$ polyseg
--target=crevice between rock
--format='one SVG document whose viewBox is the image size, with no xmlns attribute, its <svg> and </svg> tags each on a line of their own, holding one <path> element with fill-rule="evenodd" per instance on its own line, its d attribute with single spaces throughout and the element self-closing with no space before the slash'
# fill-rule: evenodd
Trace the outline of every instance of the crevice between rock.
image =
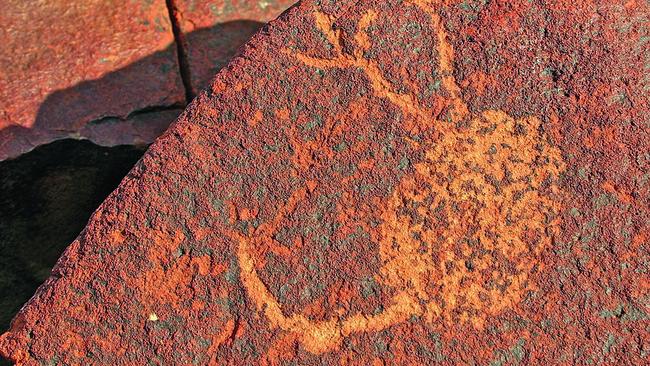
<svg viewBox="0 0 650 366">
<path fill-rule="evenodd" d="M 196 95 L 196 93 L 192 85 L 191 73 L 189 61 L 187 41 L 182 31 L 180 24 L 180 13 L 175 0 L 166 0 L 166 4 L 168 11 L 177 50 L 177 55 L 179 66 L 179 71 L 185 91 L 186 104 L 188 104 L 193 100 Z"/>
</svg>

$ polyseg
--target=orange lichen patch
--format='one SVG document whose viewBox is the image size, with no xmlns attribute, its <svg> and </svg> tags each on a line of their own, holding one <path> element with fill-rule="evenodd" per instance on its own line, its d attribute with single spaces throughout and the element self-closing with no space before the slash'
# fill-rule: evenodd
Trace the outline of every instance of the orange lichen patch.
<svg viewBox="0 0 650 366">
<path fill-rule="evenodd" d="M 193 301 L 191 306 L 192 310 L 197 311 L 203 310 L 204 309 L 206 305 L 205 302 L 197 300 Z"/>
<path fill-rule="evenodd" d="M 475 90 L 476 93 L 479 97 L 483 95 L 487 89 L 492 88 L 496 81 L 493 76 L 480 71 L 478 71 L 473 73 L 462 83 L 463 87 L 470 87 Z"/>
<path fill-rule="evenodd" d="M 584 141 L 584 145 L 589 148 L 592 149 L 604 143 L 610 144 L 614 144 L 621 149 L 625 146 L 615 137 L 618 135 L 617 131 L 619 126 L 615 125 L 602 127 L 600 126 L 595 126 L 592 131 L 589 135 L 585 136 Z"/>
<path fill-rule="evenodd" d="M 262 111 L 258 110 L 259 111 L 256 111 L 252 119 L 249 120 L 249 124 L 252 128 L 253 127 L 263 120 L 263 115 Z"/>
<path fill-rule="evenodd" d="M 286 108 L 282 108 L 275 111 L 275 115 L 278 119 L 283 120 L 288 120 L 290 115 L 290 111 Z"/>
<path fill-rule="evenodd" d="M 250 220 L 256 217 L 258 212 L 258 209 L 253 209 L 245 208 L 245 207 L 238 210 L 238 216 L 240 220 Z"/>
<path fill-rule="evenodd" d="M 608 181 L 607 181 L 602 184 L 602 188 L 607 192 L 616 196 L 618 200 L 624 203 L 628 204 L 632 204 L 634 200 L 632 196 L 627 192 L 621 188 L 617 188 L 615 185 Z"/>
<path fill-rule="evenodd" d="M 124 240 L 125 238 L 121 230 L 115 230 L 109 235 L 109 239 L 110 243 L 114 245 L 121 244 Z"/>
<path fill-rule="evenodd" d="M 313 192 L 316 188 L 318 184 L 318 182 L 314 180 L 310 180 L 306 182 L 308 192 Z"/>
<path fill-rule="evenodd" d="M 174 308 L 180 307 L 184 300 L 192 299 L 193 291 L 191 284 L 192 279 L 197 275 L 205 276 L 211 272 L 212 263 L 210 256 L 191 257 L 187 255 L 174 255 L 173 253 L 178 252 L 180 243 L 184 240 L 184 235 L 178 231 L 173 236 L 159 232 L 156 237 L 157 249 L 148 251 L 151 266 L 133 279 L 137 287 L 142 289 L 141 302 L 145 307 L 144 311 L 148 317 L 152 311 L 158 307 L 169 304 Z"/>
<path fill-rule="evenodd" d="M 289 135 L 289 141 L 294 152 L 292 159 L 292 164 L 299 169 L 306 170 L 315 163 L 314 158 L 313 152 L 319 150 L 320 146 L 319 141 L 314 140 L 305 142 L 300 137 L 295 134 Z"/>
<path fill-rule="evenodd" d="M 549 124 L 550 126 L 549 131 L 550 129 L 549 134 L 552 139 L 552 141 L 556 144 L 560 142 L 562 138 L 561 125 L 560 120 L 556 113 L 552 112 L 549 117 Z"/>
<path fill-rule="evenodd" d="M 227 271 L 228 267 L 226 264 L 222 263 L 217 263 L 219 264 L 214 264 L 211 268 L 210 275 L 213 276 L 217 276 Z"/>
<path fill-rule="evenodd" d="M 147 289 L 147 293 L 144 300 L 149 302 L 150 306 L 154 307 L 159 304 L 171 304 L 175 307 L 180 305 L 181 300 L 188 298 L 191 290 L 189 286 L 192 276 L 188 270 L 191 266 L 189 257 L 181 257 L 178 262 L 174 264 L 172 268 L 166 270 L 161 266 L 148 271 L 144 274 L 143 283 L 143 289 Z"/>
<path fill-rule="evenodd" d="M 281 335 L 272 343 L 267 351 L 266 357 L 262 361 L 261 365 L 282 365 L 284 360 L 289 360 L 293 356 L 292 347 L 296 340 L 296 335 L 292 333 L 286 333 Z"/>
<path fill-rule="evenodd" d="M 17 365 L 21 365 L 26 363 L 26 362 L 30 361 L 31 357 L 27 351 L 20 350 L 18 350 L 9 356 L 11 357 L 13 361 L 15 361 Z"/>
<path fill-rule="evenodd" d="M 634 249 L 637 249 L 650 238 L 650 229 L 643 229 L 645 230 L 641 230 L 638 234 L 633 237 L 632 241 L 632 245 Z"/>
<path fill-rule="evenodd" d="M 212 337 L 212 342 L 208 350 L 208 354 L 216 354 L 217 349 L 223 344 L 233 337 L 234 332 L 236 332 L 235 325 L 235 321 L 231 318 L 225 325 L 220 333 L 216 334 Z"/>
<path fill-rule="evenodd" d="M 384 264 L 380 278 L 384 284 L 401 290 L 403 295 L 428 300 L 436 294 L 444 301 L 431 307 L 436 315 L 442 307 L 446 317 L 451 318 L 452 310 L 460 309 L 461 317 L 479 326 L 487 315 L 497 313 L 517 302 L 530 287 L 527 281 L 529 272 L 538 262 L 539 252 L 552 243 L 550 236 L 557 230 L 559 203 L 541 192 L 544 182 L 551 182 L 550 193 L 558 196 L 557 179 L 564 166 L 559 150 L 547 144 L 546 137 L 539 134 L 540 121 L 536 118 L 514 119 L 499 111 L 486 111 L 463 127 L 445 134 L 440 142 L 426 153 L 426 160 L 415 165 L 416 174 L 405 179 L 395 191 L 382 216 L 384 221 L 380 229 L 380 253 Z M 504 259 L 514 264 L 514 269 L 506 273 L 499 265 Z M 529 243 L 531 237 L 536 239 L 534 243 Z M 436 317 L 429 314 L 428 319 Z"/>
<path fill-rule="evenodd" d="M 85 343 L 83 338 L 78 334 L 74 332 L 69 332 L 69 337 L 64 343 L 61 350 L 74 353 L 75 356 L 78 357 L 82 356 L 85 352 L 85 346 L 84 348 Z"/>
<path fill-rule="evenodd" d="M 209 256 L 202 256 L 200 257 L 193 257 L 192 261 L 197 271 L 198 274 L 203 276 L 207 275 L 210 271 L 211 265 L 211 257 Z"/>
</svg>

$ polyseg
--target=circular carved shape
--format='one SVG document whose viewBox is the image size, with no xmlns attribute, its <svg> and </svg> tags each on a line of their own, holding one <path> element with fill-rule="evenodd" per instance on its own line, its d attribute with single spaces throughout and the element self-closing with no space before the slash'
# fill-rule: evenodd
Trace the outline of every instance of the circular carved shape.
<svg viewBox="0 0 650 366">
<path fill-rule="evenodd" d="M 478 328 L 482 327 L 486 317 L 513 306 L 533 287 L 528 277 L 539 263 L 540 253 L 550 244 L 558 224 L 556 216 L 560 206 L 557 182 L 564 165 L 561 152 L 550 144 L 537 117 L 515 119 L 498 109 L 472 114 L 460 96 L 460 90 L 453 75 L 453 52 L 440 18 L 430 2 L 413 0 L 409 3 L 418 7 L 428 14 L 437 32 L 439 72 L 442 76 L 442 84 L 448 94 L 443 103 L 449 107 L 449 121 L 440 121 L 411 95 L 395 93 L 377 65 L 362 56 L 369 45 L 366 29 L 377 17 L 371 10 L 360 18 L 355 39 L 357 47 L 349 53 L 339 45 L 340 32 L 332 27 L 333 20 L 318 12 L 314 13 L 315 22 L 333 46 L 335 59 L 318 59 L 298 53 L 292 55 L 309 67 L 326 68 L 355 68 L 363 71 L 377 95 L 391 102 L 407 116 L 402 127 L 405 131 L 429 131 L 433 137 L 424 142 L 408 141 L 414 149 L 423 152 L 424 158 L 415 164 L 412 174 L 404 176 L 390 196 L 376 207 L 381 219 L 378 230 L 370 235 L 379 245 L 379 255 L 382 265 L 376 276 L 380 284 L 395 293 L 379 313 L 371 314 L 359 313 L 345 317 L 337 315 L 322 321 L 314 321 L 301 314 L 285 315 L 278 300 L 263 283 L 256 269 L 253 249 L 270 242 L 277 227 L 314 188 L 310 184 L 295 191 L 283 207 L 279 208 L 274 220 L 260 225 L 252 234 L 230 233 L 239 244 L 237 254 L 241 270 L 241 278 L 248 295 L 265 315 L 271 326 L 295 334 L 308 351 L 318 354 L 332 350 L 348 335 L 359 332 L 378 331 L 418 316 L 429 322 L 436 320 L 467 322 Z"/>
</svg>

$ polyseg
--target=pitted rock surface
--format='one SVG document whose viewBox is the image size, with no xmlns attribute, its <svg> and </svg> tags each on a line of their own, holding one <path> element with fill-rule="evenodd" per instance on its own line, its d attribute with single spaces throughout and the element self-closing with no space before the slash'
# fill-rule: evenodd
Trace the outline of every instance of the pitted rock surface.
<svg viewBox="0 0 650 366">
<path fill-rule="evenodd" d="M 647 77 L 647 4 L 642 2 L 461 2 L 428 0 L 352 1 L 315 1 L 302 1 L 256 35 L 147 153 L 91 219 L 85 231 L 70 245 L 48 280 L 15 319 L 10 330 L 0 338 L 0 352 L 22 365 L 56 362 L 75 364 L 375 364 L 643 364 L 648 362 L 648 247 L 650 207 L 650 128 Z"/>
<path fill-rule="evenodd" d="M 207 86 L 216 73 L 227 64 L 240 47 L 267 22 L 274 19 L 298 0 L 175 0 L 180 29 L 183 35 L 187 53 L 188 65 L 190 70 L 191 88 L 195 91 L 200 91 Z"/>
</svg>

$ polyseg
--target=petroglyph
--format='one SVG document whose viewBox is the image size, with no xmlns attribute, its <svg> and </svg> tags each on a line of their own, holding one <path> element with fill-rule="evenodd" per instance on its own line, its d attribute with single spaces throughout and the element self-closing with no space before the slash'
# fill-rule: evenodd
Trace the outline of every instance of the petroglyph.
<svg viewBox="0 0 650 366">
<path fill-rule="evenodd" d="M 387 99 L 405 114 L 403 129 L 414 133 L 431 129 L 438 140 L 426 143 L 409 142 L 424 152 L 425 159 L 414 164 L 415 173 L 404 177 L 389 198 L 379 208 L 382 221 L 373 237 L 377 241 L 382 265 L 376 276 L 379 283 L 396 291 L 389 304 L 385 304 L 383 311 L 373 315 L 359 313 L 348 317 L 335 316 L 326 321 L 313 321 L 301 314 L 285 315 L 281 304 L 259 278 L 251 248 L 271 241 L 280 224 L 310 192 L 318 188 L 313 184 L 296 190 L 286 204 L 278 210 L 274 220 L 262 224 L 249 235 L 232 232 L 230 236 L 238 242 L 238 257 L 243 285 L 259 311 L 263 312 L 271 327 L 294 333 L 308 351 L 318 354 L 335 349 L 347 335 L 358 332 L 379 331 L 417 316 L 427 321 L 464 321 L 481 328 L 486 318 L 516 304 L 534 285 L 529 282 L 529 274 L 539 263 L 539 255 L 549 245 L 558 225 L 556 214 L 560 208 L 558 178 L 564 167 L 560 151 L 549 144 L 547 137 L 540 129 L 540 120 L 535 117 L 516 119 L 497 109 L 470 114 L 453 73 L 453 50 L 441 20 L 432 1 L 410 1 L 409 5 L 418 7 L 428 14 L 437 34 L 439 72 L 448 97 L 440 97 L 445 105 L 450 107 L 449 123 L 438 120 L 433 112 L 421 106 L 413 95 L 399 93 L 383 75 L 376 62 L 363 57 L 373 43 L 366 31 L 378 15 L 369 10 L 358 22 L 354 51 L 346 54 L 341 45 L 341 31 L 332 26 L 335 20 L 319 12 L 314 13 L 315 23 L 332 46 L 335 57 L 328 60 L 284 50 L 308 66 L 319 68 L 356 68 L 363 71 L 376 96 Z M 406 207 L 415 208 L 415 214 L 404 214 Z M 494 264 L 510 263 L 509 269 Z"/>
</svg>

